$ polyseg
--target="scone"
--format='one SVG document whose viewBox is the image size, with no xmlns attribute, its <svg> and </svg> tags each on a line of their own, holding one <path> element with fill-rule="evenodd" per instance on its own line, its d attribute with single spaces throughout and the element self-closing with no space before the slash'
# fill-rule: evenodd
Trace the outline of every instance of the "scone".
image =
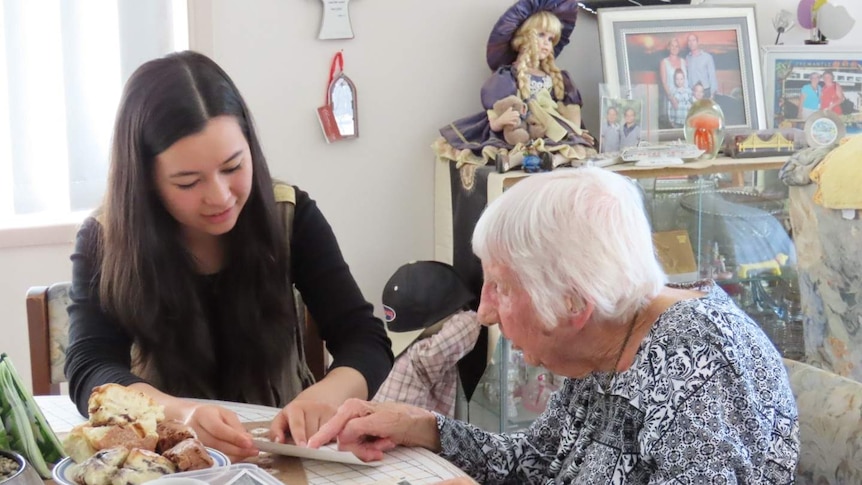
<svg viewBox="0 0 862 485">
<path fill-rule="evenodd" d="M 87 424 L 83 424 L 74 427 L 63 440 L 63 448 L 67 455 L 69 455 L 74 462 L 80 464 L 95 454 L 98 450 L 91 445 L 84 432 L 84 427 L 91 427 Z"/>
<path fill-rule="evenodd" d="M 163 453 L 163 456 L 175 464 L 178 470 L 182 472 L 213 467 L 214 462 L 204 446 L 199 440 L 190 438 L 182 441 Z"/>
<path fill-rule="evenodd" d="M 172 448 L 181 441 L 188 439 L 197 439 L 197 435 L 193 429 L 177 420 L 166 420 L 158 423 L 157 427 L 158 439 L 158 443 L 156 449 L 157 452 L 162 453 Z"/>
<path fill-rule="evenodd" d="M 142 393 L 118 384 L 106 384 L 94 388 L 88 401 L 89 421 L 94 426 L 100 426 L 123 425 L 135 422 L 142 426 L 146 435 L 156 435 L 157 422 L 164 420 L 164 407 L 157 404 L 149 397 Z"/>
<path fill-rule="evenodd" d="M 117 473 L 112 481 L 113 484 L 136 484 L 155 479 L 168 474 L 176 472 L 176 468 L 172 462 L 166 458 L 152 451 L 137 449 L 132 449 L 129 453 L 123 466 Z"/>
<path fill-rule="evenodd" d="M 147 434 L 143 427 L 139 423 L 135 422 L 124 425 L 102 426 L 84 426 L 83 432 L 91 446 L 95 449 L 98 450 L 120 446 L 124 446 L 129 449 L 137 448 L 151 451 L 155 451 L 158 440 L 158 435 L 154 434 Z"/>
<path fill-rule="evenodd" d="M 120 446 L 121 447 L 112 448 L 99 451 L 78 465 L 73 474 L 75 482 L 81 485 L 111 485 L 113 478 L 117 471 L 125 462 L 130 452 L 127 448 Z"/>
</svg>

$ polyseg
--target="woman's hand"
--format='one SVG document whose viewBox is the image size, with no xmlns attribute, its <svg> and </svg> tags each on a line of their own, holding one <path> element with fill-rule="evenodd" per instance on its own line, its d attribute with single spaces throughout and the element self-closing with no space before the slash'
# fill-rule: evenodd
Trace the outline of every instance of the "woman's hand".
<svg viewBox="0 0 862 485">
<path fill-rule="evenodd" d="M 435 415 L 429 411 L 409 405 L 391 402 L 379 403 L 368 402 L 357 399 L 350 399 L 340 406 L 337 412 L 308 442 L 309 447 L 316 448 L 331 441 L 337 437 L 339 450 L 349 451 L 364 461 L 382 460 L 384 452 L 398 445 L 411 446 L 420 446 L 436 452 L 441 448 Z"/>
<path fill-rule="evenodd" d="M 518 126 L 520 122 L 520 113 L 509 107 L 507 110 L 495 118 L 491 119 L 489 116 L 489 123 L 492 131 L 498 132 L 507 126 L 514 128 Z"/>
<path fill-rule="evenodd" d="M 241 460 L 258 454 L 258 450 L 254 447 L 250 433 L 243 426 L 235 413 L 219 406 L 207 404 L 202 404 L 192 407 L 187 417 L 183 420 L 185 424 L 193 428 L 204 445 L 217 449 L 228 455 L 232 462 Z"/>
<path fill-rule="evenodd" d="M 316 433 L 321 426 L 336 414 L 337 407 L 350 398 L 367 398 L 367 384 L 364 377 L 357 370 L 347 367 L 339 367 L 330 370 L 322 380 L 304 390 L 275 417 L 270 427 L 270 437 L 277 442 L 284 442 L 287 432 L 291 435 L 297 445 L 304 446 L 310 436 Z"/>
<path fill-rule="evenodd" d="M 204 445 L 222 451 L 233 461 L 238 461 L 258 454 L 258 450 L 254 447 L 250 433 L 243 427 L 235 413 L 217 405 L 200 403 L 172 396 L 164 393 L 146 383 L 140 382 L 128 386 L 145 394 L 164 407 L 165 418 L 177 420 L 193 428 Z"/>
<path fill-rule="evenodd" d="M 300 446 L 305 446 L 309 437 L 318 432 L 322 425 L 328 421 L 335 415 L 337 408 L 333 405 L 318 401 L 298 398 L 287 405 L 281 411 L 272 421 L 270 433 L 273 440 L 281 443 L 285 442 L 285 431 L 289 431 L 295 443 Z"/>
</svg>

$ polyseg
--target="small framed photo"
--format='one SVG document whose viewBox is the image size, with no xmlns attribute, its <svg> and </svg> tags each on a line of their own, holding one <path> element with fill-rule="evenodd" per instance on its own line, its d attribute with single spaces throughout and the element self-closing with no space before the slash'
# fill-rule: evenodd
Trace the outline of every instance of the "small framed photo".
<svg viewBox="0 0 862 485">
<path fill-rule="evenodd" d="M 764 49 L 764 80 L 767 117 L 770 128 L 814 128 L 814 133 L 826 133 L 823 127 L 830 126 L 830 122 L 844 129 L 848 135 L 862 134 L 862 47 L 836 46 L 798 45 L 794 46 L 769 46 Z M 834 116 L 823 117 L 824 112 Z"/>
<path fill-rule="evenodd" d="M 645 110 L 658 114 L 658 136 L 660 140 L 678 139 L 684 136 L 680 121 L 690 103 L 701 97 L 713 99 L 722 109 L 729 133 L 764 129 L 766 125 L 761 68 L 756 30 L 754 5 L 740 6 L 701 6 L 695 8 L 674 6 L 618 8 L 598 11 L 601 54 L 605 83 L 625 89 L 637 84 L 657 85 L 659 95 L 649 100 Z"/>
<path fill-rule="evenodd" d="M 643 126 L 644 122 L 643 103 L 641 99 L 630 99 L 602 97 L 601 110 L 600 142 L 599 149 L 601 153 L 619 152 L 626 148 L 637 146 L 639 142 L 645 139 L 646 131 Z"/>
</svg>

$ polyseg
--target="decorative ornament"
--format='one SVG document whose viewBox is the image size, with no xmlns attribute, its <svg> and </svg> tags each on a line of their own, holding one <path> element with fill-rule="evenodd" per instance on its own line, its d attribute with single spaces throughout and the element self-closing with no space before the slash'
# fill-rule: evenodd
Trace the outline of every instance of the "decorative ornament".
<svg viewBox="0 0 862 485">
<path fill-rule="evenodd" d="M 832 145 L 844 137 L 846 133 L 846 129 L 844 123 L 838 115 L 832 111 L 818 111 L 807 119 L 805 123 L 804 130 L 805 136 L 809 146 L 818 147 Z"/>
<path fill-rule="evenodd" d="M 690 109 L 685 120 L 684 131 L 686 142 L 696 145 L 699 149 L 704 150 L 704 158 L 715 158 L 723 143 L 725 132 L 725 120 L 723 112 L 718 104 L 711 99 L 702 99 L 695 102 Z"/>
<path fill-rule="evenodd" d="M 327 143 L 359 137 L 358 124 L 357 92 L 355 85 L 343 72 L 343 54 L 340 50 L 332 59 L 325 99 L 325 104 L 317 109 L 318 118 Z"/>
<path fill-rule="evenodd" d="M 324 11 L 318 38 L 322 40 L 337 39 L 353 39 L 354 35 L 350 21 L 348 4 L 350 0 L 322 0 Z"/>
<path fill-rule="evenodd" d="M 781 35 L 791 30 L 795 25 L 795 21 L 791 12 L 787 10 L 781 9 L 772 20 L 773 25 L 777 32 L 777 36 L 774 43 L 778 46 Z"/>
<path fill-rule="evenodd" d="M 804 42 L 808 44 L 820 45 L 828 43 L 827 38 L 839 39 L 847 35 L 855 24 L 855 20 L 851 17 L 844 6 L 831 5 L 827 0 L 800 0 L 797 9 L 797 19 L 800 26 L 811 30 L 811 37 Z"/>
</svg>

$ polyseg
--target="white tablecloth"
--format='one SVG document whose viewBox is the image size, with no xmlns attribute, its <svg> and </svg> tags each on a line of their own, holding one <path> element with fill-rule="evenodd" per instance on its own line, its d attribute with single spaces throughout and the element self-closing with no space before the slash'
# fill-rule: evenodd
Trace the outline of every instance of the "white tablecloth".
<svg viewBox="0 0 862 485">
<path fill-rule="evenodd" d="M 302 459 L 309 485 L 332 485 L 342 483 L 362 484 L 366 485 L 400 483 L 411 485 L 433 484 L 445 479 L 464 476 L 463 472 L 446 460 L 427 450 L 419 448 L 405 448 L 399 447 L 389 452 L 378 466 L 361 466 Z M 42 411 L 55 433 L 61 434 L 69 432 L 73 427 L 87 421 L 79 413 L 68 395 L 58 396 L 35 396 L 35 401 Z M 205 401 L 220 405 L 236 413 L 242 422 L 269 421 L 278 413 L 281 409 L 257 405 L 218 401 Z"/>
</svg>

